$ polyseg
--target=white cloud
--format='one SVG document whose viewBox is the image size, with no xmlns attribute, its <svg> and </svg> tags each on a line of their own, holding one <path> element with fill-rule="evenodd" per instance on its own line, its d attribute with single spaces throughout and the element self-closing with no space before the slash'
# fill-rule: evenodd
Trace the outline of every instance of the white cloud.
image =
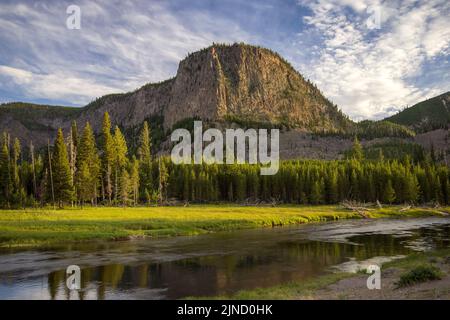
<svg viewBox="0 0 450 320">
<path fill-rule="evenodd" d="M 295 27 L 283 25 L 283 15 L 277 2 L 256 2 L 248 4 L 247 11 L 239 11 L 240 15 L 218 14 L 209 10 L 210 4 L 172 9 L 167 1 L 94 1 L 80 0 L 82 19 L 82 30 L 67 30 L 66 25 L 66 7 L 73 2 L 46 2 L 0 3 L 0 83 L 3 92 L 11 92 L 28 100 L 44 98 L 82 105 L 101 95 L 132 90 L 146 83 L 164 80 L 175 75 L 178 62 L 189 53 L 208 46 L 213 42 L 246 42 L 268 46 L 286 57 L 303 73 L 317 83 L 320 89 L 354 119 L 367 118 L 379 118 L 395 110 L 448 90 L 450 85 L 448 57 L 450 37 L 450 4 L 447 0 L 421 2 L 408 0 L 299 0 L 301 5 L 310 9 L 310 13 L 297 26 L 303 30 L 297 36 Z M 366 26 L 367 10 L 370 6 L 381 8 L 381 30 L 368 30 Z M 273 27 L 262 30 L 256 30 L 262 21 Z M 293 37 L 297 40 L 291 45 Z"/>
<path fill-rule="evenodd" d="M 438 81 L 432 88 L 416 87 L 410 79 L 424 72 L 424 64 L 440 55 L 447 55 L 450 42 L 450 3 L 446 1 L 429 1 L 421 3 L 406 1 L 393 2 L 365 1 L 352 2 L 348 0 L 318 1 L 300 1 L 300 5 L 308 7 L 312 10 L 312 15 L 304 18 L 305 23 L 311 27 L 298 36 L 303 38 L 309 32 L 319 32 L 324 37 L 321 51 L 318 58 L 311 64 L 302 64 L 301 69 L 308 70 L 312 78 L 326 94 L 354 119 L 371 118 L 379 118 L 393 113 L 394 110 L 448 90 L 447 83 Z M 381 10 L 381 30 L 369 30 L 366 25 L 368 6 L 378 6 Z M 352 16 L 349 7 L 354 10 Z"/>
<path fill-rule="evenodd" d="M 32 4 L 16 4 L 6 3 L 0 4 L 0 21 L 1 39 L 13 45 L 13 51 L 6 53 L 0 63 L 4 65 L 0 72 L 0 81 L 13 81 L 28 98 L 43 98 L 56 99 L 82 105 L 101 95 L 132 90 L 146 83 L 164 80 L 175 75 L 177 65 L 187 54 L 217 42 L 249 41 L 253 37 L 240 29 L 239 25 L 224 18 L 216 18 L 199 11 L 186 12 L 186 15 L 176 15 L 167 8 L 164 2 L 149 2 L 99 1 L 95 3 L 90 1 L 78 1 L 81 11 L 81 30 L 67 30 L 65 21 L 67 17 L 66 8 L 69 3 L 60 2 L 50 5 L 40 2 Z"/>
<path fill-rule="evenodd" d="M 30 72 L 25 70 L 14 68 L 7 66 L 0 65 L 0 75 L 9 77 L 14 81 L 19 84 L 29 84 L 33 77 L 33 74 Z"/>
<path fill-rule="evenodd" d="M 86 102 L 86 92 L 94 96 L 100 96 L 105 94 L 118 92 L 121 89 L 106 86 L 98 84 L 94 81 L 87 79 L 76 78 L 69 75 L 59 74 L 37 74 L 21 69 L 0 65 L 0 82 L 4 83 L 8 83 L 12 82 L 22 86 L 25 94 L 30 97 L 36 97 L 55 100 L 68 99 L 75 104 L 81 104 Z"/>
</svg>

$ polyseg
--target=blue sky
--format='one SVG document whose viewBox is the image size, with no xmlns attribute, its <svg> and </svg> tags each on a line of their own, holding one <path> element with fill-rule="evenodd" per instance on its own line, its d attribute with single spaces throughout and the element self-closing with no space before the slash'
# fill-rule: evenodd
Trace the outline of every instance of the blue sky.
<svg viewBox="0 0 450 320">
<path fill-rule="evenodd" d="M 396 0 L 392 1 L 372 0 L 355 1 L 351 0 L 219 0 L 81 1 L 2 1 L 0 7 L 0 102 L 23 101 L 64 105 L 81 106 L 104 94 L 129 91 L 149 82 L 159 81 L 175 76 L 179 61 L 189 53 L 210 45 L 214 42 L 244 42 L 270 48 L 284 56 L 302 74 L 316 83 L 326 96 L 354 119 L 378 119 L 421 100 L 450 90 L 450 2 L 445 0 L 425 1 Z M 81 30 L 70 30 L 66 27 L 67 7 L 72 4 L 81 7 Z M 373 28 L 373 24 L 377 18 L 379 28 Z"/>
</svg>

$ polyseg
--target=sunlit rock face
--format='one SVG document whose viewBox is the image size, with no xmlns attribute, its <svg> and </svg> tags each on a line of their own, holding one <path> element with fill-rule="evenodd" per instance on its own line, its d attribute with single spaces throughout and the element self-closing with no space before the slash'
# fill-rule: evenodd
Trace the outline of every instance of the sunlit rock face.
<svg viewBox="0 0 450 320">
<path fill-rule="evenodd" d="M 330 131 L 344 129 L 351 124 L 320 92 L 314 85 L 307 81 L 284 60 L 278 55 L 266 49 L 245 45 L 237 45 L 230 46 L 213 46 L 207 49 L 192 54 L 181 62 L 172 89 L 172 97 L 167 109 L 164 110 L 165 126 L 170 127 L 178 121 L 190 117 L 197 117 L 203 120 L 236 120 L 259 122 L 267 122 L 311 130 L 323 130 Z"/>
<path fill-rule="evenodd" d="M 269 123 L 285 127 L 297 128 L 307 131 L 330 132 L 344 130 L 352 124 L 331 102 L 327 100 L 315 86 L 305 79 L 277 54 L 266 49 L 242 44 L 236 44 L 231 46 L 215 45 L 191 54 L 180 62 L 176 77 L 157 84 L 147 84 L 133 92 L 104 96 L 82 108 L 61 108 L 24 104 L 12 104 L 0 110 L 0 131 L 6 130 L 27 143 L 31 140 L 38 147 L 46 144 L 48 139 L 53 140 L 58 127 L 62 127 L 66 133 L 74 119 L 81 128 L 88 120 L 96 132 L 100 131 L 102 118 L 105 111 L 109 112 L 113 124 L 131 132 L 140 127 L 144 120 L 157 116 L 164 131 L 168 131 L 182 120 L 194 118 L 206 121 L 218 121 L 262 123 Z"/>
</svg>

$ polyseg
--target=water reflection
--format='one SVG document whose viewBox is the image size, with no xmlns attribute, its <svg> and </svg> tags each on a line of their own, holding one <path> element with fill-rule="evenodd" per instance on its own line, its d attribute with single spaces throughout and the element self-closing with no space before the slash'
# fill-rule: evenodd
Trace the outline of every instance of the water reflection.
<svg viewBox="0 0 450 320">
<path fill-rule="evenodd" d="M 225 235 L 213 235 L 203 238 L 209 241 L 184 239 L 187 242 L 171 242 L 173 245 L 143 247 L 153 252 L 151 256 L 136 257 L 136 252 L 146 251 L 136 243 L 132 251 L 135 258 L 122 262 L 103 263 L 97 266 L 82 265 L 81 282 L 82 290 L 70 292 L 66 287 L 65 268 L 60 268 L 40 276 L 27 277 L 18 271 L 3 274 L 0 267 L 1 280 L 0 298 L 81 299 L 112 299 L 116 298 L 153 299 L 173 299 L 189 296 L 217 295 L 230 293 L 243 289 L 272 286 L 277 284 L 300 280 L 328 272 L 331 267 L 347 261 L 351 258 L 362 260 L 374 257 L 404 255 L 417 250 L 424 250 L 430 247 L 440 248 L 449 246 L 450 226 L 447 221 L 436 224 L 430 224 L 410 230 L 404 228 L 400 231 L 396 229 L 390 233 L 383 229 L 383 233 L 366 231 L 359 233 L 356 225 L 352 230 L 353 235 L 342 242 L 310 240 L 311 232 L 318 231 L 317 227 L 309 228 L 289 228 L 273 231 L 246 231 Z M 113 252 L 123 259 L 121 252 L 126 253 L 120 245 Z M 169 259 L 154 258 L 163 256 L 161 251 L 172 258 Z M 335 224 L 330 230 L 339 231 L 339 224 Z M 180 258 L 174 258 L 175 251 Z M 13 279 L 12 284 L 5 279 Z"/>
</svg>

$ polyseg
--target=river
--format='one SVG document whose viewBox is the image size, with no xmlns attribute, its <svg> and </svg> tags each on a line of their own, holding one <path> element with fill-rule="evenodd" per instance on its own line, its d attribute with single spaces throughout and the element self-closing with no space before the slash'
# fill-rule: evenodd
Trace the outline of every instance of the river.
<svg viewBox="0 0 450 320">
<path fill-rule="evenodd" d="M 450 218 L 430 217 L 430 218 L 346 220 L 284 227 L 221 232 L 201 236 L 123 241 L 97 241 L 86 243 L 55 245 L 51 247 L 30 250 L 20 249 L 0 249 L 0 299 L 176 299 L 188 296 L 210 296 L 228 294 L 244 289 L 272 286 L 293 281 L 300 281 L 338 270 L 354 270 L 368 261 L 375 263 L 404 256 L 416 251 L 422 251 L 450 247 Z M 81 291 L 71 291 L 66 288 L 65 271 L 68 265 L 78 265 L 81 269 Z"/>
</svg>

